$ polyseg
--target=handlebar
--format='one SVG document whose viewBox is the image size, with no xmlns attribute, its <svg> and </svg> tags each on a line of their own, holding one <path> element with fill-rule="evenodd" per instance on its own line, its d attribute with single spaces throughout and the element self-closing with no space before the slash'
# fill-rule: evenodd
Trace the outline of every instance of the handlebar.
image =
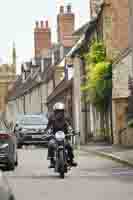
<svg viewBox="0 0 133 200">
<path fill-rule="evenodd" d="M 80 132 L 75 133 L 77 132 L 72 132 L 74 133 L 66 134 L 66 138 L 68 136 L 73 136 L 80 135 Z"/>
<path fill-rule="evenodd" d="M 67 134 L 64 136 L 68 137 L 72 137 L 78 135 L 80 136 L 80 132 L 76 132 L 72 131 L 74 133 Z M 44 138 L 45 139 L 50 138 L 51 136 L 51 138 L 56 136 L 52 135 L 54 134 L 46 134 L 42 136 L 42 140 Z"/>
</svg>

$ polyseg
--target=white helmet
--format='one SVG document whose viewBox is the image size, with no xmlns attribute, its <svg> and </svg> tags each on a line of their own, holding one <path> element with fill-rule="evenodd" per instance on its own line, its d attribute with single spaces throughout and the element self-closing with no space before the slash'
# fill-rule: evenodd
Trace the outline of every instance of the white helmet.
<svg viewBox="0 0 133 200">
<path fill-rule="evenodd" d="M 55 111 L 56 110 L 64 110 L 65 109 L 65 105 L 63 103 L 59 102 L 57 103 L 53 106 L 53 110 Z"/>
</svg>

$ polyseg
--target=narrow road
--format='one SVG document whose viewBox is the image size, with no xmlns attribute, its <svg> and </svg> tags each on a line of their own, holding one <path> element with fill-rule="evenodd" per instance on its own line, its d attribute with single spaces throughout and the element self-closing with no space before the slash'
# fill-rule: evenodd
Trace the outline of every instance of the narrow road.
<svg viewBox="0 0 133 200">
<path fill-rule="evenodd" d="M 60 179 L 57 174 L 54 173 L 52 169 L 50 171 L 47 167 L 48 163 L 46 160 L 46 156 L 47 152 L 45 149 L 28 148 L 28 149 L 19 150 L 19 165 L 14 172 L 5 172 L 8 178 L 9 182 L 12 187 L 16 197 L 16 200 L 65 200 L 79 200 L 83 199 L 98 200 L 133 200 L 133 169 L 124 166 L 113 161 L 108 160 L 87 153 L 81 152 L 76 152 L 76 157 L 78 160 L 79 164 L 78 168 L 73 168 L 67 175 L 64 180 Z"/>
</svg>

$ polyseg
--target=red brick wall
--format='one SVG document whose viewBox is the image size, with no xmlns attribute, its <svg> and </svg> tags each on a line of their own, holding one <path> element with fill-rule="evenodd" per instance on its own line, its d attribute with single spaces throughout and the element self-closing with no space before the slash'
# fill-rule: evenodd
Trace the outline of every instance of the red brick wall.
<svg viewBox="0 0 133 200">
<path fill-rule="evenodd" d="M 64 10 L 63 6 L 61 6 L 60 11 L 60 12 L 57 17 L 58 31 L 58 41 L 62 43 L 64 46 L 65 47 L 72 47 L 74 43 L 74 38 L 73 40 L 72 34 L 74 30 L 75 22 L 75 16 L 72 12 L 67 10 L 65 13 Z"/>
<path fill-rule="evenodd" d="M 39 24 L 40 23 L 36 22 L 36 26 L 34 30 L 34 35 L 35 51 L 35 55 L 36 57 L 41 55 L 41 53 L 44 49 L 47 50 L 45 49 L 50 49 L 51 47 L 51 31 L 49 27 L 48 28 L 48 23 L 47 20 L 44 26 L 43 22 L 39 22 L 41 23 L 40 27 Z"/>
</svg>

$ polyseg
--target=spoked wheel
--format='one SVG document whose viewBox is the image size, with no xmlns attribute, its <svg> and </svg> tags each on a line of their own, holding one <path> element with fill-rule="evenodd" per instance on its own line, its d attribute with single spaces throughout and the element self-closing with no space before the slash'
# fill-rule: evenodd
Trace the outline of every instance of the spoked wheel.
<svg viewBox="0 0 133 200">
<path fill-rule="evenodd" d="M 65 165 L 64 160 L 64 155 L 63 151 L 60 151 L 59 154 L 59 164 L 60 174 L 60 178 L 64 179 L 65 175 L 65 168 L 64 163 Z"/>
</svg>

